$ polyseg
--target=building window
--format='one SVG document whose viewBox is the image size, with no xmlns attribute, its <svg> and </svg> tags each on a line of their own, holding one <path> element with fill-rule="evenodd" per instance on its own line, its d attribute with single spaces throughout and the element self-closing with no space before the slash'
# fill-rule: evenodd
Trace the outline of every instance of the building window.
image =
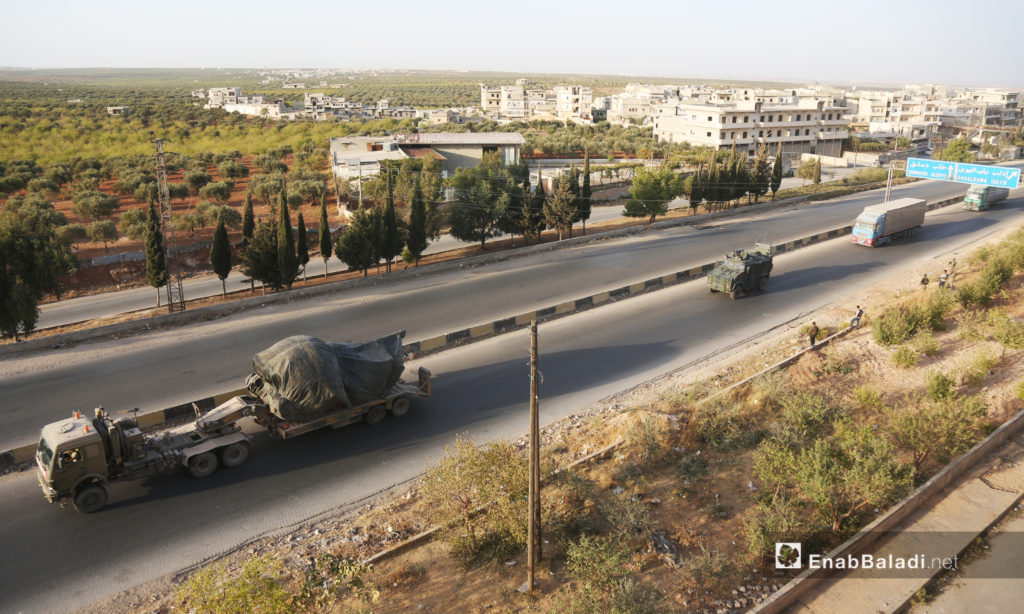
<svg viewBox="0 0 1024 614">
<path fill-rule="evenodd" d="M 721 131 L 719 139 L 721 140 L 725 140 L 726 138 L 725 133 Z"/>
<path fill-rule="evenodd" d="M 749 119 L 749 116 L 744 116 L 744 123 L 748 123 Z"/>
<path fill-rule="evenodd" d="M 713 121 L 713 120 L 712 116 L 708 116 L 707 118 L 707 122 L 708 120 L 709 122 Z"/>
<path fill-rule="evenodd" d="M 736 123 L 737 121 L 737 116 L 732 116 L 732 123 Z"/>
<path fill-rule="evenodd" d="M 747 138 L 747 133 L 745 130 L 742 134 L 742 138 L 745 139 Z"/>
<path fill-rule="evenodd" d="M 796 121 L 800 121 L 801 119 L 801 118 L 800 114 L 797 114 L 796 117 Z"/>
<path fill-rule="evenodd" d="M 706 133 L 707 138 L 712 136 L 712 134 L 710 131 Z"/>
<path fill-rule="evenodd" d="M 809 135 L 809 129 L 805 129 L 805 136 Z"/>
<path fill-rule="evenodd" d="M 765 131 L 761 130 L 759 132 L 759 137 L 763 137 L 764 136 L 764 132 Z"/>
</svg>

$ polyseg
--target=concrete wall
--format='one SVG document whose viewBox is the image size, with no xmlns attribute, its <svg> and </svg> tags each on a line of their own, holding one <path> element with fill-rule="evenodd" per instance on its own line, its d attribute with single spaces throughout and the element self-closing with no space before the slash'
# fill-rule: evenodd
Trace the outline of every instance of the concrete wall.
<svg viewBox="0 0 1024 614">
<path fill-rule="evenodd" d="M 440 145 L 431 147 L 436 151 L 446 158 L 447 161 L 442 163 L 444 169 L 453 174 L 457 168 L 471 168 L 476 167 L 480 163 L 483 153 L 483 148 L 478 145 L 469 146 L 463 145 Z"/>
<path fill-rule="evenodd" d="M 821 160 L 822 167 L 830 167 L 847 168 L 852 164 L 848 159 L 818 154 L 802 154 L 801 161 L 813 160 L 817 158 Z"/>
</svg>

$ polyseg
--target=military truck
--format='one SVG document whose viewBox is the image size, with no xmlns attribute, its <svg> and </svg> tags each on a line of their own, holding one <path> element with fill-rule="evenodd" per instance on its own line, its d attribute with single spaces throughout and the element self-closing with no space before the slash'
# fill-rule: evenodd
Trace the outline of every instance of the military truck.
<svg viewBox="0 0 1024 614">
<path fill-rule="evenodd" d="M 360 421 L 375 425 L 390 413 L 397 417 L 409 412 L 412 397 L 430 397 L 431 371 L 420 366 L 417 383 L 406 383 L 395 375 L 377 379 L 377 389 L 366 377 L 358 378 L 359 390 L 350 390 L 344 402 L 332 395 L 345 395 L 342 378 L 337 378 L 331 396 L 323 396 L 324 404 L 318 406 L 303 398 L 289 406 L 288 389 L 274 384 L 279 381 L 274 372 L 258 368 L 247 382 L 254 395 L 238 395 L 203 414 L 193 403 L 195 419 L 187 423 L 144 432 L 135 418 L 113 419 L 101 406 L 90 419 L 75 411 L 71 418 L 43 426 L 36 454 L 38 481 L 47 500 L 63 504 L 70 500 L 77 512 L 96 513 L 106 505 L 110 484 L 150 477 L 182 466 L 195 478 L 208 477 L 221 465 L 232 469 L 247 461 L 252 440 L 237 423 L 248 416 L 276 438 L 286 439 L 328 426 L 337 428 Z M 290 338 L 281 342 L 289 352 L 309 353 L 310 347 L 340 346 L 348 355 L 347 368 L 362 364 L 363 372 L 402 374 L 401 357 L 389 353 L 400 350 L 400 334 L 363 344 L 311 344 L 304 338 Z M 291 381 L 296 386 L 302 385 L 306 393 L 331 379 L 326 377 L 316 381 Z M 279 351 L 270 355 L 284 363 L 288 355 Z M 301 369 L 290 374 L 301 375 Z"/>
<path fill-rule="evenodd" d="M 772 249 L 770 244 L 762 243 L 756 243 L 753 251 L 736 250 L 726 255 L 725 259 L 717 263 L 707 277 L 709 287 L 711 292 L 725 292 L 730 294 L 730 298 L 735 299 L 755 291 L 764 290 L 767 284 L 773 265 Z"/>
</svg>

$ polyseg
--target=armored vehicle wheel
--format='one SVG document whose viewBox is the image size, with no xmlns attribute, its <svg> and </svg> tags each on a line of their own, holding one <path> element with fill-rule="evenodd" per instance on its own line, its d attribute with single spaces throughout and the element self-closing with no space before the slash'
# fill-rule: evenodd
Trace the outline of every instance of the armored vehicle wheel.
<svg viewBox="0 0 1024 614">
<path fill-rule="evenodd" d="M 400 397 L 392 402 L 391 412 L 393 416 L 401 416 L 407 414 L 411 406 L 411 402 L 409 398 L 405 397 Z"/>
<path fill-rule="evenodd" d="M 768 278 L 766 275 L 765 277 L 761 277 L 759 281 L 759 290 L 763 291 L 766 287 L 768 282 Z"/>
<path fill-rule="evenodd" d="M 73 505 L 77 512 L 88 514 L 100 511 L 106 504 L 108 497 L 107 491 L 102 485 L 96 484 L 90 484 L 79 488 L 74 496 Z"/>
<path fill-rule="evenodd" d="M 736 285 L 730 293 L 730 299 L 734 300 L 743 296 L 744 292 L 742 286 Z"/>
<path fill-rule="evenodd" d="M 188 463 L 188 470 L 191 475 L 196 478 L 201 478 L 209 476 L 217 469 L 218 463 L 216 455 L 212 451 L 199 454 L 191 458 Z"/>
<path fill-rule="evenodd" d="M 249 445 L 244 442 L 236 442 L 221 449 L 220 454 L 220 459 L 223 466 L 229 468 L 238 466 L 244 463 L 247 459 L 249 452 Z"/>
<path fill-rule="evenodd" d="M 369 408 L 364 416 L 364 421 L 368 424 L 376 424 L 382 421 L 386 415 L 386 410 L 384 404 L 378 404 Z"/>
</svg>

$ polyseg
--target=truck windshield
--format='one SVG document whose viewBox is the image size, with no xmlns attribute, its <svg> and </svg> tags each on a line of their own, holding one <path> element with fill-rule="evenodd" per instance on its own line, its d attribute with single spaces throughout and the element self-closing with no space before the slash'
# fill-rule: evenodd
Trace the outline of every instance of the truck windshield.
<svg viewBox="0 0 1024 614">
<path fill-rule="evenodd" d="M 877 225 L 871 222 L 857 221 L 854 225 L 854 231 L 863 234 L 873 235 L 876 231 Z"/>
<path fill-rule="evenodd" d="M 37 452 L 39 459 L 44 467 L 49 467 L 53 457 L 53 451 L 44 437 L 38 444 Z"/>
</svg>

